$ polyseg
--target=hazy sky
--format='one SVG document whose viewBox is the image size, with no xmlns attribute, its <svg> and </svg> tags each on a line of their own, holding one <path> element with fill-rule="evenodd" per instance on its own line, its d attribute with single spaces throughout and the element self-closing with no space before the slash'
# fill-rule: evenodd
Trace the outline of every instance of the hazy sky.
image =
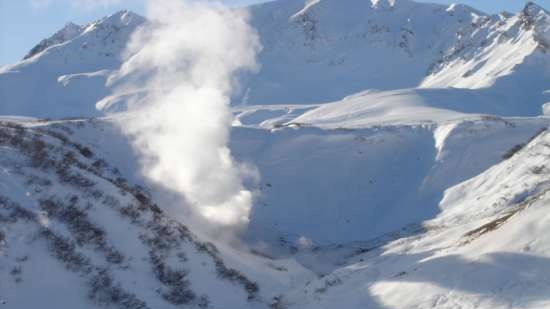
<svg viewBox="0 0 550 309">
<path fill-rule="evenodd" d="M 35 45 L 42 39 L 51 35 L 61 28 L 66 23 L 70 21 L 80 24 L 84 24 L 110 14 L 118 10 L 127 8 L 139 13 L 144 13 L 144 0 L 0 0 L 0 65 L 16 62 L 20 59 Z M 417 0 L 417 1 L 449 4 L 454 2 L 465 3 L 486 12 L 495 13 L 504 10 L 515 12 L 519 11 L 525 4 L 527 0 Z M 262 1 L 260 0 L 223 0 L 226 4 L 235 6 L 248 4 Z M 540 5 L 546 8 L 550 8 L 550 0 L 534 0 Z"/>
</svg>

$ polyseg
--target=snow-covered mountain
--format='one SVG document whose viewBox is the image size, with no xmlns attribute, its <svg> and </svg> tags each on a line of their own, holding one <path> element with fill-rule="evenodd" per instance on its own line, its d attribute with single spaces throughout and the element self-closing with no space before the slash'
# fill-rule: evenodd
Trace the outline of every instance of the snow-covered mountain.
<svg viewBox="0 0 550 309">
<path fill-rule="evenodd" d="M 123 11 L 82 27 L 70 24 L 50 38 L 43 41 L 30 51 L 26 59 L 14 65 L 0 68 L 0 98 L 2 102 L 0 110 L 1 114 L 46 117 L 83 116 L 100 115 L 94 104 L 110 92 L 105 86 L 107 76 L 121 65 L 121 54 L 125 47 L 131 34 L 146 19 L 130 12 Z"/>
<path fill-rule="evenodd" d="M 530 2 L 517 14 L 488 15 L 464 5 L 446 6 L 409 1 L 329 0 L 311 1 L 281 0 L 250 7 L 251 23 L 259 32 L 263 48 L 258 60 L 262 67 L 259 73 L 242 77 L 242 90 L 234 98 L 234 104 L 289 104 L 320 103 L 337 100 L 356 92 L 368 89 L 382 91 L 417 88 L 422 90 L 406 90 L 434 105 L 460 112 L 487 112 L 502 115 L 536 115 L 542 112 L 541 105 L 549 101 L 547 90 L 549 83 L 548 50 L 550 14 L 542 8 Z M 131 12 L 123 11 L 82 27 L 70 24 L 53 36 L 37 45 L 23 61 L 0 69 L 0 98 L 3 103 L 0 112 L 4 114 L 50 117 L 101 115 L 94 104 L 112 92 L 105 87 L 106 77 L 121 64 L 121 54 L 132 32 L 146 20 Z M 435 88 L 444 96 L 476 103 L 463 107 L 424 93 L 426 89 Z M 458 88 L 451 94 L 446 93 L 449 87 Z M 110 110 L 122 107 L 109 105 Z"/>
<path fill-rule="evenodd" d="M 550 251 L 548 195 L 550 188 L 549 149 L 550 73 L 550 12 L 529 1 L 521 12 L 489 15 L 464 5 L 447 6 L 403 0 L 280 0 L 249 7 L 251 23 L 258 30 L 263 48 L 258 60 L 261 66 L 259 73 L 241 76 L 241 92 L 233 98 L 233 123 L 228 145 L 236 162 L 256 166 L 257 177 L 244 185 L 255 196 L 248 224 L 235 232 L 235 240 L 204 232 L 203 223 L 187 212 L 181 196 L 150 182 L 142 173 L 141 162 L 128 137 L 120 131 L 119 115 L 107 113 L 124 110 L 125 97 L 114 97 L 105 80 L 121 66 L 121 56 L 133 32 L 148 20 L 125 10 L 84 26 L 70 24 L 32 49 L 21 62 L 0 68 L 0 308 L 27 309 L 45 305 L 57 308 L 244 308 L 264 309 L 345 308 L 550 308 Z"/>
<path fill-rule="evenodd" d="M 84 28 L 71 22 L 69 22 L 59 31 L 49 38 L 42 40 L 39 44 L 32 48 L 29 53 L 22 59 L 25 60 L 34 56 L 40 53 L 48 48 L 52 46 L 61 44 L 73 39 L 83 33 Z"/>
</svg>

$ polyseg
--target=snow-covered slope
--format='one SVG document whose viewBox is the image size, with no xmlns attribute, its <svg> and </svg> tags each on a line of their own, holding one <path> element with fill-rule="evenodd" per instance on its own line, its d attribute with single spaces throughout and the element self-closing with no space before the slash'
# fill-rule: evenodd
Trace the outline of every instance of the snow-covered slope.
<svg viewBox="0 0 550 309">
<path fill-rule="evenodd" d="M 370 239 L 434 217 L 439 213 L 438 204 L 446 189 L 480 173 L 492 165 L 498 163 L 511 148 L 527 140 L 550 123 L 547 119 L 507 119 L 480 116 L 471 118 L 436 123 L 414 123 L 407 125 L 383 125 L 383 121 L 367 128 L 351 129 L 342 121 L 336 129 L 321 129 L 317 127 L 286 128 L 273 131 L 244 127 L 234 129 L 231 140 L 232 150 L 237 159 L 255 164 L 261 173 L 260 195 L 256 202 L 249 228 L 251 238 L 263 240 L 284 238 L 286 242 L 299 246 L 301 240 L 306 239 L 312 245 L 327 245 Z"/>
<path fill-rule="evenodd" d="M 514 73 L 518 74 L 528 70 L 537 73 L 536 66 L 543 64 L 548 74 L 548 68 L 544 61 L 548 59 L 546 55 L 549 50 L 550 20 L 550 14 L 541 7 L 529 2 L 519 14 L 508 18 L 501 17 L 499 21 L 488 18 L 480 18 L 457 33 L 459 41 L 451 49 L 447 50 L 440 61 L 431 69 L 432 73 L 423 83 L 423 87 L 454 87 L 474 89 L 489 87 L 496 83 L 499 78 Z M 530 82 L 538 81 L 539 79 L 529 77 Z M 519 85 L 525 87 L 525 82 Z"/>
<path fill-rule="evenodd" d="M 457 42 L 456 33 L 485 14 L 466 6 L 456 6 L 452 11 L 442 5 L 419 3 L 408 0 L 389 1 L 337 0 L 305 1 L 290 1 L 286 0 L 251 7 L 252 22 L 259 32 L 265 49 L 260 57 L 262 72 L 247 84 L 249 102 L 256 104 L 275 103 L 308 103 L 330 101 L 366 89 L 378 89 L 383 90 L 416 87 L 425 77 L 429 67 Z"/>
<path fill-rule="evenodd" d="M 442 213 L 435 219 L 424 223 L 425 233 L 393 241 L 381 247 L 355 247 L 355 253 L 346 256 L 346 265 L 327 276 L 291 293 L 280 301 L 280 308 L 444 308 L 550 308 L 550 241 L 546 232 L 550 226 L 548 167 L 550 134 L 543 133 L 512 157 L 474 178 L 447 190 L 440 206 Z"/>
<path fill-rule="evenodd" d="M 2 122 L 1 148 L 0 201 L 0 275 L 1 299 L 12 308 L 33 308 L 40 300 L 36 291 L 54 298 L 58 306 L 133 308 L 173 308 L 173 303 L 185 302 L 199 308 L 208 300 L 209 307 L 267 308 L 269 304 L 286 308 L 355 308 L 361 304 L 379 308 L 450 308 L 459 302 L 468 308 L 493 308 L 524 305 L 528 308 L 546 308 L 545 256 L 549 255 L 546 235 L 544 193 L 548 184 L 546 163 L 549 134 L 543 133 L 521 151 L 519 146 L 548 126 L 548 119 L 503 119 L 483 116 L 431 124 L 368 127 L 361 129 L 329 129 L 288 126 L 271 131 L 253 125 L 238 127 L 232 133 L 232 151 L 238 160 L 255 162 L 263 178 L 253 189 L 258 195 L 249 226 L 240 236 L 253 250 L 230 248 L 218 239 L 215 248 L 190 231 L 182 223 L 188 221 L 179 205 L 166 205 L 165 192 L 149 186 L 137 172 L 137 161 L 130 146 L 110 120 L 74 120 L 47 122 L 17 119 Z M 501 227 L 494 232 L 483 234 L 493 226 Z M 319 279 L 303 266 L 324 277 Z M 459 272 L 444 271 L 458 266 Z"/>
<path fill-rule="evenodd" d="M 116 136 L 116 130 L 107 122 L 90 120 L 50 123 L 40 121 L 2 120 L 0 127 L 0 304 L 14 309 L 40 308 L 47 298 L 49 307 L 64 308 L 182 308 L 266 308 L 270 298 L 288 287 L 288 275 L 280 270 L 291 271 L 295 277 L 311 278 L 310 273 L 290 261 L 271 261 L 223 247 L 219 249 L 214 245 L 197 237 L 185 226 L 168 216 L 145 189 L 126 180 L 120 171 L 94 152 L 104 147 L 113 150 L 103 142 L 95 146 L 86 142 L 86 132 L 102 131 Z M 265 291 L 259 288 L 265 284 Z"/>
</svg>

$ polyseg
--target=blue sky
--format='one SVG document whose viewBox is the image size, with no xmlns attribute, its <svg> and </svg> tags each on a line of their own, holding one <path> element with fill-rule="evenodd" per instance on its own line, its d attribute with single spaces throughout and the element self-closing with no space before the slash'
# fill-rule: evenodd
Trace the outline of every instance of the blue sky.
<svg viewBox="0 0 550 309">
<path fill-rule="evenodd" d="M 122 9 L 127 8 L 140 13 L 144 12 L 144 0 L 0 0 L 0 65 L 16 62 L 29 50 L 42 39 L 54 33 L 66 23 L 70 21 L 80 24 L 84 24 Z M 515 12 L 520 10 L 527 1 L 522 0 L 419 0 L 423 2 L 443 3 L 448 4 L 454 2 L 464 3 L 490 13 L 495 13 L 504 10 Z M 250 4 L 261 0 L 223 0 L 226 4 L 236 6 Z M 550 0 L 538 0 L 534 1 L 545 8 L 550 8 Z"/>
</svg>

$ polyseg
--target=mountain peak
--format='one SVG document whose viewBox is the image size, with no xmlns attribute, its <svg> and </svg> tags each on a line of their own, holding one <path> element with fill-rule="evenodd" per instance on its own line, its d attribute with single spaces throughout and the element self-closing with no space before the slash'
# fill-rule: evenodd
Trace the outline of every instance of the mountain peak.
<svg viewBox="0 0 550 309">
<path fill-rule="evenodd" d="M 535 3 L 531 1 L 528 1 L 522 11 L 525 14 L 531 16 L 535 16 L 541 13 L 548 14 L 548 12 L 542 7 Z"/>
<path fill-rule="evenodd" d="M 547 46 L 550 41 L 550 13 L 540 6 L 533 2 L 529 1 L 525 6 L 523 10 L 519 13 L 519 17 L 521 21 L 523 26 L 527 29 L 534 29 L 535 36 L 537 41 L 539 41 L 542 45 Z"/>
<path fill-rule="evenodd" d="M 79 35 L 82 31 L 82 26 L 76 24 L 72 22 L 69 22 L 65 24 L 66 25 L 53 36 L 56 36 L 61 37 L 66 40 L 69 40 Z"/>
<path fill-rule="evenodd" d="M 119 21 L 123 24 L 125 25 L 129 25 L 131 23 L 136 21 L 140 21 L 140 22 L 145 20 L 145 18 L 140 15 L 129 10 L 121 10 L 110 16 L 108 18 Z"/>
<path fill-rule="evenodd" d="M 86 26 L 86 32 L 90 31 L 99 27 L 114 27 L 118 28 L 138 26 L 147 20 L 145 18 L 131 11 L 127 10 L 122 10 L 103 18 Z"/>
<path fill-rule="evenodd" d="M 527 2 L 525 6 L 519 14 L 521 18 L 530 22 L 533 23 L 537 20 L 545 20 L 549 18 L 550 17 L 550 13 L 547 11 L 542 7 L 538 5 L 533 2 L 529 1 L 530 2 Z"/>
<path fill-rule="evenodd" d="M 30 58 L 39 53 L 43 51 L 51 46 L 63 43 L 73 39 L 80 35 L 83 31 L 83 27 L 71 22 L 67 22 L 65 26 L 55 33 L 55 34 L 48 38 L 43 40 L 37 45 L 31 49 L 27 55 L 23 58 L 24 60 Z"/>
<path fill-rule="evenodd" d="M 127 10 L 122 10 L 82 26 L 71 23 L 66 24 L 62 29 L 58 31 L 51 37 L 43 40 L 28 53 L 24 58 L 45 57 L 59 64 L 58 70 L 63 66 L 66 70 L 70 67 L 71 71 L 63 71 L 66 73 L 74 73 L 72 70 L 80 70 L 84 67 L 91 71 L 107 68 L 117 68 L 120 64 L 120 57 L 130 37 L 138 27 L 146 22 L 145 18 L 137 14 Z"/>
<path fill-rule="evenodd" d="M 540 6 L 532 2 L 528 2 L 520 14 L 520 17 L 522 21 L 524 26 L 528 29 L 533 29 L 534 40 L 538 42 L 540 48 L 545 51 L 550 49 L 550 13 Z"/>
</svg>

